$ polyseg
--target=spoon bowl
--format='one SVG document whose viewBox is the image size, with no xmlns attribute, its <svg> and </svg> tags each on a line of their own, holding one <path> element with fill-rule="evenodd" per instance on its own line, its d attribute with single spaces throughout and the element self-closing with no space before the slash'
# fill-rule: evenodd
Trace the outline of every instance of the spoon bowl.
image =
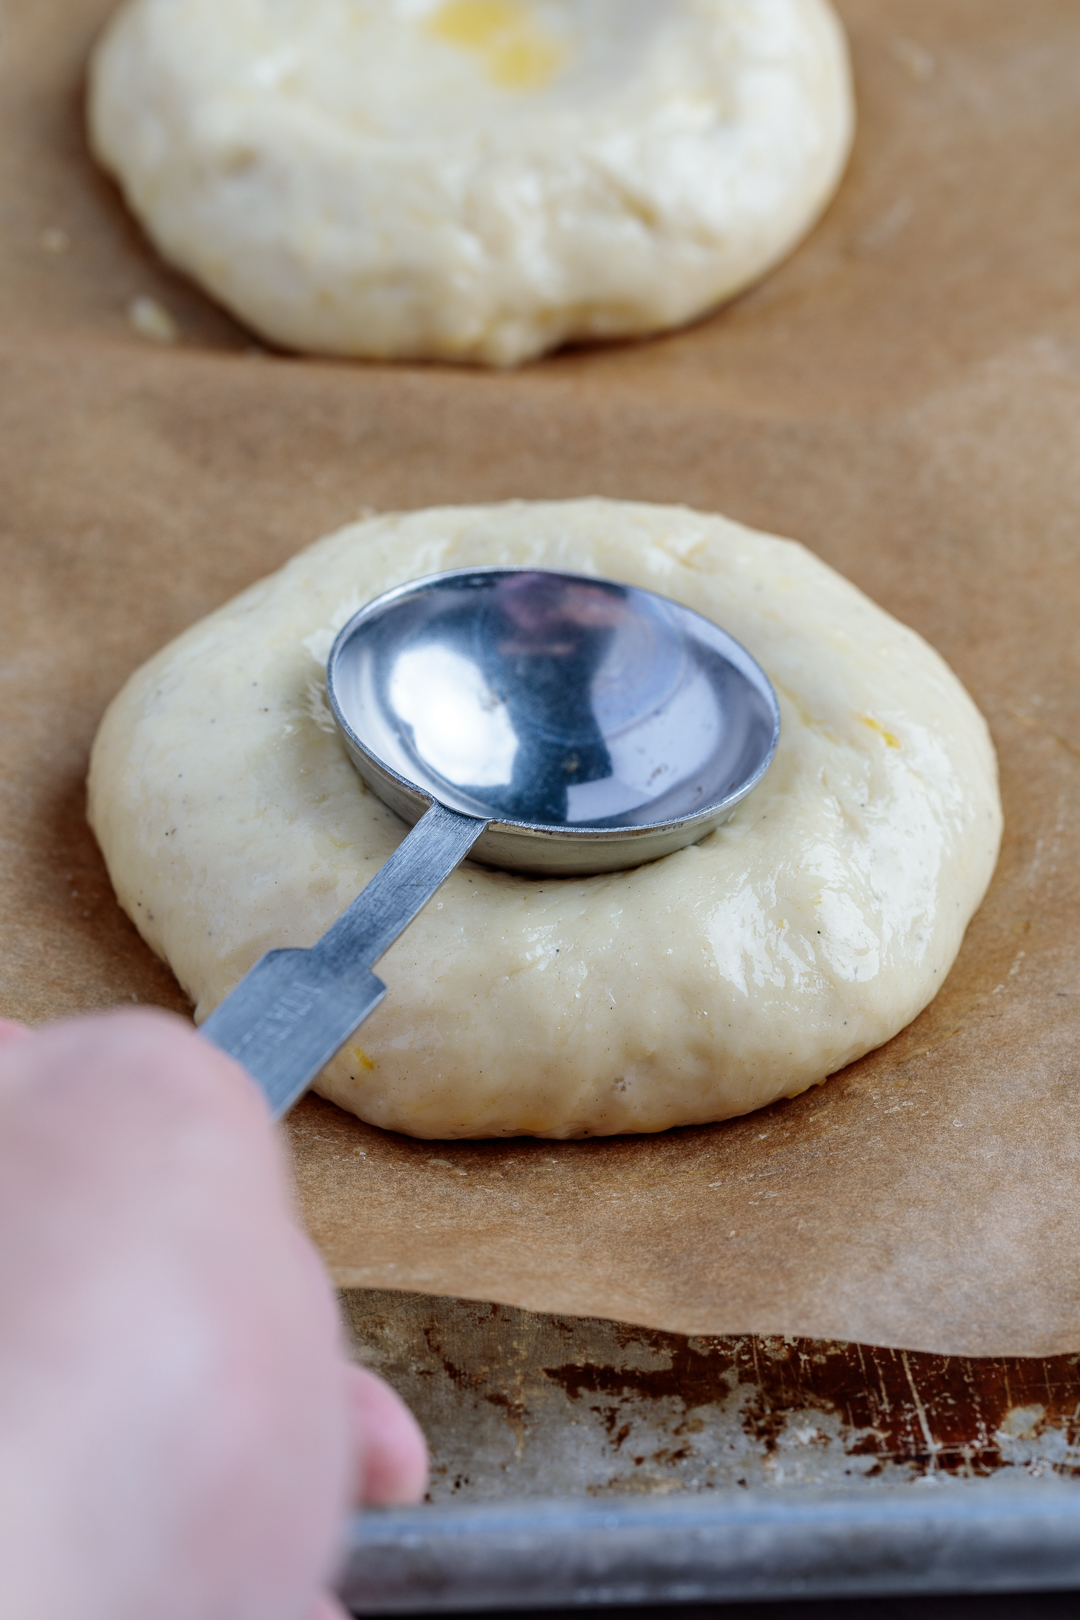
<svg viewBox="0 0 1080 1620">
<path fill-rule="evenodd" d="M 326 669 L 330 704 L 350 758 L 369 787 L 410 824 L 436 803 L 488 823 L 470 853 L 474 860 L 524 873 L 563 875 L 608 871 L 637 865 L 696 841 L 722 822 L 760 779 L 774 756 L 780 716 L 769 680 L 748 653 L 719 627 L 690 609 L 646 590 L 588 576 L 534 569 L 490 567 L 458 570 L 416 580 L 378 598 L 350 619 L 335 641 Z"/>
</svg>

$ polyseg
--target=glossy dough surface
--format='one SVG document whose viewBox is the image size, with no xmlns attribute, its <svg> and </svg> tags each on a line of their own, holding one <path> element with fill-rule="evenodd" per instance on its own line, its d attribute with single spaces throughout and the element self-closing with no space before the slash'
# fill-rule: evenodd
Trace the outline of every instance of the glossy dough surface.
<svg viewBox="0 0 1080 1620">
<path fill-rule="evenodd" d="M 529 879 L 470 865 L 460 868 L 377 967 L 391 993 L 318 1082 L 322 1094 L 378 1125 L 427 1138 L 530 1134 L 560 1137 L 653 1130 L 734 1116 L 803 1090 L 894 1035 L 939 989 L 995 866 L 1001 823 L 995 759 L 984 720 L 936 652 L 801 546 L 682 508 L 588 500 L 432 510 L 370 519 L 331 535 L 183 635 L 133 676 L 104 719 L 91 762 L 90 813 L 119 897 L 150 946 L 169 962 L 203 1018 L 268 948 L 314 943 L 403 838 L 405 826 L 363 786 L 341 747 L 325 704 L 324 664 L 335 632 L 364 602 L 411 577 L 470 564 L 524 564 L 603 574 L 669 595 L 723 624 L 761 663 L 777 688 L 783 735 L 772 768 L 727 824 L 698 844 L 636 870 L 584 879 Z"/>
<path fill-rule="evenodd" d="M 163 254 L 269 340 L 302 351 L 393 358 L 426 356 L 508 366 L 567 340 L 650 332 L 687 321 L 746 285 L 787 253 L 817 218 L 837 184 L 851 143 L 853 104 L 845 40 L 827 0 L 128 0 L 109 25 L 92 60 L 89 109 L 92 145 Z"/>
</svg>

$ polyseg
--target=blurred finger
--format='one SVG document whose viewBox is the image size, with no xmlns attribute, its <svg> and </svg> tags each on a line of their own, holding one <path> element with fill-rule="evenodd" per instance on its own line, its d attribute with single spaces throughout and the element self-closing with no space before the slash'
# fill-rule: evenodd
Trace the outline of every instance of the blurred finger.
<svg viewBox="0 0 1080 1620">
<path fill-rule="evenodd" d="M 346 1611 L 337 1600 L 328 1595 L 324 1594 L 317 1599 L 315 1604 L 306 1616 L 304 1620 L 351 1620 Z"/>
<path fill-rule="evenodd" d="M 33 1031 L 26 1026 L 9 1020 L 0 1019 L 0 1048 L 19 1043 L 32 1037 Z"/>
<path fill-rule="evenodd" d="M 386 1506 L 409 1505 L 422 1500 L 428 1480 L 428 1454 L 426 1442 L 416 1419 L 402 1400 L 384 1381 L 365 1368 L 353 1366 L 350 1370 L 349 1393 L 361 1462 L 357 1497 L 361 1504 Z"/>
</svg>

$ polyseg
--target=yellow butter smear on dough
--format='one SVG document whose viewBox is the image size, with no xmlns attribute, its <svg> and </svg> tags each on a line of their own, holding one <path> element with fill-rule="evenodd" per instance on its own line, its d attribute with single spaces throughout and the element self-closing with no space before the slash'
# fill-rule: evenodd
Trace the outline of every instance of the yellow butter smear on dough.
<svg viewBox="0 0 1080 1620">
<path fill-rule="evenodd" d="M 425 28 L 432 36 L 458 47 L 476 51 L 482 55 L 488 76 L 500 88 L 536 91 L 548 83 L 562 64 L 567 53 L 565 45 L 542 30 L 536 23 L 523 0 L 444 0 L 426 21 Z"/>
<path fill-rule="evenodd" d="M 350 1053 L 357 1061 L 362 1068 L 368 1071 L 374 1071 L 375 1065 L 371 1058 L 358 1046 L 354 1046 L 349 1048 Z"/>
<path fill-rule="evenodd" d="M 886 729 L 876 720 L 870 716 L 862 715 L 858 718 L 866 725 L 878 733 L 885 741 L 888 747 L 899 749 L 901 745 L 897 737 Z"/>
</svg>

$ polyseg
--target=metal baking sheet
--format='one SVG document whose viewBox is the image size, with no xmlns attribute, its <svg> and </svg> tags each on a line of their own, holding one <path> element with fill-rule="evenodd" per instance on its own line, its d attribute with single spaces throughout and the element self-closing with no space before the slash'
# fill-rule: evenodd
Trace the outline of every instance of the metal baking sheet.
<svg viewBox="0 0 1080 1620">
<path fill-rule="evenodd" d="M 549 1316 L 486 1303 L 376 1291 L 350 1291 L 341 1296 L 358 1354 L 400 1390 L 424 1424 L 434 1456 L 429 1501 L 419 1509 L 366 1514 L 355 1521 L 344 1593 L 357 1614 L 784 1597 L 1080 1587 L 1080 1357 L 966 1359 L 824 1341 L 743 1336 L 690 1338 L 604 1320 Z"/>
<path fill-rule="evenodd" d="M 379 1614 L 777 1598 L 1039 1590 L 1080 1586 L 1080 1484 L 967 1482 L 920 1491 L 897 1486 L 878 1490 L 758 1489 L 656 1500 L 467 1503 L 358 1516 L 342 1594 L 355 1614 Z"/>
</svg>

